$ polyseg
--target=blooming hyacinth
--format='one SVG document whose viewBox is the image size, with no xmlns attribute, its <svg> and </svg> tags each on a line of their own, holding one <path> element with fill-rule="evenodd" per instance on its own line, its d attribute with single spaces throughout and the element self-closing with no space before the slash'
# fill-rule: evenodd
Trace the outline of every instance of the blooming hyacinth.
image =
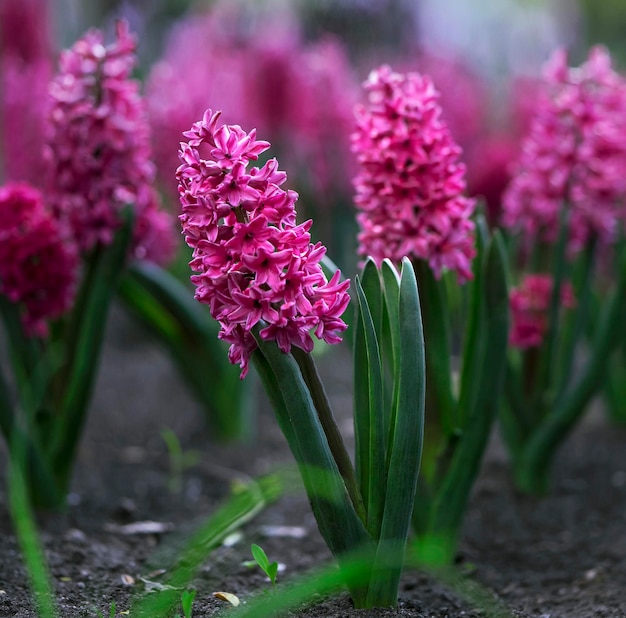
<svg viewBox="0 0 626 618">
<path fill-rule="evenodd" d="M 462 195 L 465 189 L 465 167 L 459 160 L 461 150 L 454 142 L 442 118 L 437 92 L 429 77 L 416 73 L 396 74 L 387 65 L 371 72 L 364 86 L 368 93 L 369 105 L 355 108 L 356 130 L 352 136 L 352 147 L 361 169 L 353 181 L 356 191 L 355 203 L 361 212 L 356 216 L 360 226 L 359 253 L 380 262 L 386 257 L 398 262 L 405 256 L 426 260 L 438 277 L 445 268 L 456 272 L 461 282 L 471 278 L 471 261 L 475 254 L 474 225 L 470 218 L 474 208 L 474 201 Z"/>
<path fill-rule="evenodd" d="M 190 141 L 181 144 L 179 155 L 182 162 L 177 171 L 182 212 L 180 219 L 187 244 L 193 249 L 192 270 L 198 273 L 191 278 L 196 287 L 195 297 L 210 307 L 211 314 L 220 324 L 220 338 L 230 343 L 229 360 L 241 366 L 241 378 L 246 376 L 250 356 L 257 346 L 252 331 L 259 324 L 261 339 L 274 340 L 285 354 L 294 345 L 310 353 L 314 345 L 310 333 L 329 343 L 338 343 L 347 325 L 340 319 L 349 302 L 348 281 L 340 281 L 339 271 L 328 282 L 319 264 L 326 251 L 321 243 L 311 244 L 309 232 L 311 221 L 296 225 L 295 201 L 298 195 L 293 191 L 280 189 L 287 175 L 279 170 L 276 159 L 271 159 L 261 167 L 248 168 L 248 164 L 269 148 L 270 143 L 256 139 L 256 129 L 247 134 L 239 125 L 216 125 L 220 114 L 209 109 L 201 120 L 183 135 Z"/>
<path fill-rule="evenodd" d="M 541 346 L 547 329 L 548 312 L 553 286 L 553 280 L 550 274 L 534 274 L 525 276 L 519 286 L 511 290 L 509 303 L 511 311 L 512 321 L 509 337 L 510 345 L 522 349 Z M 575 299 L 573 289 L 570 283 L 566 282 L 561 287 L 560 295 L 561 305 L 566 308 L 571 308 L 575 306 Z"/>
<path fill-rule="evenodd" d="M 45 207 L 39 191 L 25 183 L 12 183 L 0 188 L 0 292 L 12 302 L 19 305 L 25 330 L 28 335 L 44 337 L 48 334 L 47 321 L 59 317 L 69 309 L 73 301 L 78 264 L 78 257 L 73 245 L 65 241 L 56 220 Z"/>
<path fill-rule="evenodd" d="M 529 133 L 524 141 L 514 177 L 504 197 L 503 225 L 515 227 L 547 242 L 553 242 L 558 234 L 560 208 L 565 202 L 569 209 L 569 253 L 578 252 L 592 236 L 597 236 L 602 242 L 611 242 L 614 238 L 626 190 L 626 81 L 612 70 L 610 56 L 604 48 L 596 47 L 591 50 L 587 61 L 578 69 L 568 68 L 565 52 L 561 50 L 553 54 L 544 71 L 544 86 Z"/>
<path fill-rule="evenodd" d="M 97 30 L 91 30 L 71 48 L 61 55 L 59 73 L 51 84 L 52 105 L 49 113 L 46 155 L 49 163 L 50 180 L 47 198 L 55 213 L 66 222 L 81 251 L 86 252 L 98 245 L 109 245 L 120 222 L 120 212 L 127 205 L 133 205 L 136 222 L 157 219 L 161 229 L 165 229 L 164 221 L 169 216 L 159 209 L 158 196 L 153 186 L 155 171 L 150 159 L 150 137 L 146 111 L 139 92 L 139 82 L 129 79 L 136 62 L 135 51 L 136 45 L 125 21 L 119 21 L 116 26 L 116 41 L 105 47 L 103 34 Z M 134 250 L 136 257 L 143 258 L 149 251 L 144 245 L 144 233 L 147 228 L 145 224 L 135 226 Z M 159 256 L 159 261 L 166 261 L 168 256 Z"/>
</svg>

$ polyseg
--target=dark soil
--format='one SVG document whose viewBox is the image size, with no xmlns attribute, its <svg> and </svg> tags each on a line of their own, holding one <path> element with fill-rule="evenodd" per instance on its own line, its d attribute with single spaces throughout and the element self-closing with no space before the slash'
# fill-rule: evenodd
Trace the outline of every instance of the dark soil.
<svg viewBox="0 0 626 618">
<path fill-rule="evenodd" d="M 234 482 L 292 463 L 291 455 L 267 408 L 259 413 L 256 441 L 249 445 L 224 446 L 215 443 L 206 431 L 200 407 L 190 398 L 164 353 L 117 310 L 110 329 L 95 398 L 77 463 L 70 509 L 64 516 L 40 516 L 41 535 L 57 595 L 59 613 L 63 618 L 107 616 L 114 600 L 120 617 L 144 587 L 140 577 L 159 582 L 166 576 L 154 571 L 168 567 L 181 544 L 217 507 Z M 600 414 L 586 420 L 561 450 L 555 465 L 552 493 L 541 501 L 516 494 L 509 481 L 505 452 L 494 436 L 468 511 L 459 550 L 459 568 L 468 582 L 475 582 L 518 617 L 555 618 L 626 617 L 626 431 L 610 425 Z M 213 616 L 227 605 L 213 596 L 213 591 L 229 591 L 244 601 L 269 586 L 260 571 L 241 564 L 250 558 L 250 543 L 259 543 L 273 560 L 285 565 L 278 578 L 283 582 L 332 560 L 320 537 L 303 493 L 287 494 L 242 527 L 242 537 L 231 546 L 221 546 L 208 555 L 190 586 L 197 590 L 193 617 Z M 462 600 L 458 589 L 425 574 L 409 570 L 402 579 L 398 610 L 355 611 L 345 594 L 318 602 L 289 615 L 310 617 L 391 616 L 470 618 L 486 615 L 475 602 Z M 0 616 L 26 618 L 36 616 L 8 513 L 5 484 L 0 486 Z M 173 429 L 185 449 L 200 450 L 200 462 L 185 473 L 181 492 L 167 490 L 170 477 L 167 450 L 159 432 L 164 428 Z M 321 363 L 336 409 L 347 411 L 340 423 L 349 431 L 350 380 L 341 378 L 347 360 L 335 351 Z M 127 536 L 111 526 L 148 520 L 171 524 L 171 532 Z M 292 527 L 285 532 L 303 534 L 302 538 L 267 535 L 267 525 Z"/>
</svg>

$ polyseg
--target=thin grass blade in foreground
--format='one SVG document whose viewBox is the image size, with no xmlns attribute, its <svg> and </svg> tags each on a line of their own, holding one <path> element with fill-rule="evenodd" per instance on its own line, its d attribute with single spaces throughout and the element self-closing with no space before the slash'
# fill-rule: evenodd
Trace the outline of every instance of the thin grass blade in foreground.
<svg viewBox="0 0 626 618">
<path fill-rule="evenodd" d="M 26 446 L 22 438 L 15 432 L 7 474 L 9 508 L 16 536 L 21 550 L 23 560 L 27 571 L 35 605 L 39 618 L 57 618 L 55 599 L 44 553 L 40 543 L 31 507 L 24 475 L 25 450 Z"/>
<path fill-rule="evenodd" d="M 172 587 L 157 593 L 149 593 L 134 602 L 130 611 L 131 618 L 164 618 L 170 615 L 179 600 L 181 589 L 190 584 L 202 562 L 207 559 L 210 553 L 225 537 L 257 515 L 262 509 L 279 498 L 283 491 L 283 484 L 279 475 L 270 475 L 251 482 L 231 498 L 211 516 L 189 540 L 177 561 L 178 566 L 164 582 L 164 586 Z"/>
<path fill-rule="evenodd" d="M 252 597 L 238 608 L 228 608 L 218 613 L 219 618 L 275 618 L 290 610 L 299 609 L 321 596 L 328 597 L 341 591 L 347 581 L 352 588 L 365 583 L 370 575 L 370 564 L 373 556 L 361 553 L 353 555 L 345 560 L 340 567 L 326 566 L 288 583 L 277 586 L 275 594 L 268 595 L 263 592 Z M 409 565 L 427 573 L 431 577 L 438 581 L 485 618 L 513 618 L 513 613 L 506 609 L 491 591 L 461 574 L 455 566 L 427 570 L 409 555 L 407 559 Z"/>
</svg>

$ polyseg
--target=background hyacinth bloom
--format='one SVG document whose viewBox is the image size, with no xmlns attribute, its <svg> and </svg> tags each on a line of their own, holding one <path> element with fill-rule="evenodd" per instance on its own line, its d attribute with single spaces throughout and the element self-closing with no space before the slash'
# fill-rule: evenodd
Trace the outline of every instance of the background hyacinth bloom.
<svg viewBox="0 0 626 618">
<path fill-rule="evenodd" d="M 181 134 L 203 113 L 208 104 L 214 109 L 222 109 L 224 122 L 252 126 L 270 139 L 280 158 L 287 163 L 291 181 L 301 189 L 316 196 L 315 205 L 320 209 L 332 199 L 349 196 L 351 159 L 349 136 L 352 124 L 352 107 L 357 99 L 356 83 L 345 48 L 337 38 L 326 38 L 312 43 L 304 40 L 294 13 L 283 5 L 280 11 L 263 9 L 260 4 L 243 8 L 232 3 L 216 2 L 207 13 L 195 12 L 172 27 L 163 55 L 153 67 L 147 80 L 146 95 L 155 143 L 155 156 L 161 184 L 168 190 L 178 163 L 175 153 Z"/>
<path fill-rule="evenodd" d="M 492 238 L 483 224 L 479 252 L 476 247 L 473 215 L 475 200 L 466 197 L 465 165 L 459 160 L 461 152 L 442 117 L 439 96 L 430 77 L 416 73 L 396 74 L 387 65 L 373 71 L 364 85 L 369 97 L 367 104 L 356 107 L 356 129 L 351 138 L 359 169 L 354 181 L 359 227 L 359 253 L 379 263 L 387 259 L 395 263 L 406 257 L 413 262 L 421 294 L 426 380 L 424 450 L 413 523 L 419 559 L 431 564 L 450 564 L 454 559 L 458 534 L 467 502 L 495 416 L 499 390 L 503 382 L 508 325 L 508 303 L 504 246 L 497 232 Z M 467 324 L 454 335 L 445 272 L 455 274 L 458 284 L 474 278 Z M 462 340 L 460 388 L 453 387 L 453 340 Z M 451 288 L 460 295 L 458 286 Z"/>
<path fill-rule="evenodd" d="M 355 202 L 359 210 L 359 254 L 372 257 L 379 263 L 386 257 L 398 262 L 405 256 L 427 261 L 437 277 L 446 269 L 456 272 L 461 281 L 471 278 L 471 261 L 474 255 L 474 225 L 470 218 L 474 208 L 474 201 L 465 197 L 465 166 L 459 161 L 460 149 L 453 141 L 441 115 L 437 92 L 429 77 L 415 73 L 395 74 L 387 65 L 371 72 L 364 86 L 368 93 L 368 104 L 356 107 L 356 129 L 352 136 L 352 150 L 356 154 L 359 170 L 354 180 Z"/>
<path fill-rule="evenodd" d="M 78 266 L 78 259 L 74 246 L 66 241 L 57 222 L 44 205 L 41 193 L 25 183 L 13 183 L 0 187 L 0 292 L 19 307 L 25 331 L 32 336 L 45 337 L 48 333 L 47 321 L 60 317 L 71 308 L 74 296 Z"/>
<path fill-rule="evenodd" d="M 522 349 L 541 346 L 548 326 L 548 313 L 553 286 L 553 279 L 551 275 L 545 274 L 534 274 L 525 276 L 518 287 L 514 288 L 510 291 L 510 304 L 512 323 L 509 338 L 510 345 Z M 567 282 L 561 285 L 560 298 L 561 305 L 566 308 L 571 308 L 575 306 L 575 298 L 571 283 Z"/>
<path fill-rule="evenodd" d="M 38 187 L 42 185 L 41 164 L 41 153 L 44 141 L 44 118 L 48 85 L 52 72 L 52 47 L 50 39 L 47 4 L 46 0 L 3 0 L 0 4 L 0 157 L 2 164 L 0 175 L 5 181 L 22 181 Z"/>
<path fill-rule="evenodd" d="M 99 245 L 109 245 L 121 223 L 120 212 L 126 205 L 132 205 L 136 222 L 132 252 L 139 258 L 151 257 L 161 263 L 171 258 L 173 243 L 164 236 L 159 253 L 155 253 L 153 235 L 168 228 L 168 215 L 159 209 L 158 195 L 153 187 L 155 171 L 150 159 L 150 136 L 145 107 L 139 92 L 139 83 L 130 76 L 136 62 L 135 51 L 136 44 L 124 20 L 116 24 L 116 40 L 105 46 L 103 33 L 92 29 L 70 49 L 62 52 L 59 72 L 50 86 L 51 106 L 47 119 L 46 154 L 49 171 L 47 198 L 56 215 L 65 222 L 83 253 Z M 157 223 L 154 227 L 147 225 L 148 220 Z"/>
<path fill-rule="evenodd" d="M 524 230 L 530 238 L 539 238 L 547 242 L 557 241 L 560 208 L 565 204 L 569 212 L 569 253 L 577 253 L 593 236 L 605 243 L 613 242 L 617 231 L 617 222 L 624 210 L 623 201 L 626 194 L 626 143 L 623 138 L 626 131 L 626 81 L 612 69 L 610 56 L 604 48 L 596 47 L 590 51 L 587 61 L 579 68 L 568 68 L 566 53 L 562 49 L 554 53 L 544 70 L 544 84 L 528 134 L 522 144 L 522 151 L 514 171 L 513 179 L 504 197 L 503 224 L 507 227 Z"/>
<path fill-rule="evenodd" d="M 310 243 L 310 221 L 297 225 L 294 205 L 297 198 L 296 192 L 281 189 L 287 175 L 278 169 L 276 159 L 271 159 L 261 167 L 248 168 L 248 164 L 269 148 L 269 142 L 256 140 L 256 130 L 247 133 L 237 125 L 216 125 L 220 114 L 209 109 L 185 136 L 190 141 L 181 144 L 180 157 L 182 163 L 177 171 L 182 212 L 180 217 L 186 241 L 193 250 L 192 269 L 198 273 L 191 278 L 196 286 L 196 298 L 209 306 L 213 317 L 221 324 L 220 337 L 231 344 L 228 358 L 241 366 L 243 379 L 247 372 L 250 355 L 257 346 L 252 332 L 257 323 L 264 325 L 258 335 L 264 340 L 274 340 L 285 354 L 294 345 L 309 353 L 313 347 L 311 332 L 328 343 L 337 343 L 346 324 L 340 319 L 349 302 L 348 281 L 339 281 L 339 271 L 328 282 L 322 271 L 320 261 L 326 252 L 324 246 Z"/>
<path fill-rule="evenodd" d="M 600 47 L 594 47 L 580 68 L 569 68 L 564 50 L 555 51 L 545 67 L 542 88 L 512 179 L 504 197 L 502 223 L 521 238 L 512 241 L 511 246 L 518 249 L 522 267 L 547 273 L 525 277 L 511 296 L 513 326 L 510 335 L 511 348 L 507 368 L 507 396 L 502 415 L 502 430 L 512 455 L 514 474 L 520 490 L 540 494 L 548 489 L 548 473 L 554 453 L 584 413 L 592 399 L 605 382 L 611 356 L 622 337 L 626 275 L 621 227 L 625 211 L 626 173 L 626 80 L 613 70 L 608 52 Z M 585 355 L 577 355 L 577 349 L 585 342 Z M 602 303 L 596 303 L 595 293 L 601 289 Z"/>
</svg>

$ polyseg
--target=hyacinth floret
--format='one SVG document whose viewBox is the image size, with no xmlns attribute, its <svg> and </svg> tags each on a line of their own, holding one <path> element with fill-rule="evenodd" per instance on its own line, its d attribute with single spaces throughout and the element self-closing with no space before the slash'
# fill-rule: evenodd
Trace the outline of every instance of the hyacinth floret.
<svg viewBox="0 0 626 618">
<path fill-rule="evenodd" d="M 349 302 L 349 281 L 342 280 L 339 270 L 327 281 L 320 264 L 326 250 L 321 243 L 312 244 L 309 232 L 312 221 L 296 224 L 295 203 L 298 196 L 294 191 L 281 189 L 287 174 L 279 170 L 276 159 L 271 159 L 262 166 L 247 167 L 271 146 L 268 141 L 256 140 L 256 131 L 245 132 L 239 125 L 217 125 L 221 112 L 208 109 L 200 121 L 184 134 L 188 141 L 181 143 L 179 154 L 181 163 L 177 171 L 182 212 L 180 219 L 186 242 L 194 250 L 190 265 L 195 274 L 191 278 L 196 287 L 195 298 L 209 306 L 212 315 L 220 324 L 219 337 L 230 344 L 229 360 L 240 365 L 242 379 L 247 374 L 250 356 L 257 346 L 252 330 L 260 325 L 259 336 L 265 340 L 273 340 L 285 354 L 294 346 L 309 352 L 314 348 L 311 333 L 328 343 L 337 343 L 347 325 L 340 319 Z"/>
<path fill-rule="evenodd" d="M 49 165 L 49 181 L 47 199 L 54 211 L 66 224 L 83 253 L 98 245 L 109 246 L 121 221 L 120 212 L 128 205 L 132 205 L 136 222 L 133 240 L 133 252 L 137 258 L 150 258 L 163 262 L 170 256 L 155 251 L 154 234 L 160 231 L 164 249 L 172 252 L 174 245 L 167 240 L 169 215 L 160 209 L 158 195 L 153 186 L 155 169 L 150 159 L 150 136 L 146 109 L 139 91 L 139 82 L 130 78 L 136 63 L 136 41 L 129 31 L 127 22 L 122 20 L 116 23 L 116 40 L 106 46 L 103 33 L 94 28 L 61 55 L 59 72 L 51 84 L 45 154 Z"/>
<path fill-rule="evenodd" d="M 509 342 L 511 346 L 524 349 L 540 346 L 543 342 L 548 326 L 548 312 L 554 283 L 551 274 L 530 274 L 524 276 L 519 286 L 511 290 L 509 299 L 512 321 L 509 337 Z M 573 289 L 570 282 L 565 282 L 561 285 L 560 296 L 561 306 L 568 309 L 574 307 L 576 303 Z"/>
<path fill-rule="evenodd" d="M 558 235 L 560 210 L 565 205 L 569 211 L 569 252 L 574 255 L 594 236 L 604 243 L 614 242 L 620 217 L 624 217 L 624 201 L 626 190 L 626 80 L 612 69 L 610 56 L 603 47 L 595 47 L 590 51 L 587 61 L 579 68 L 569 68 L 564 50 L 556 51 L 545 67 L 543 87 L 528 134 L 524 141 L 512 180 L 504 196 L 503 226 L 520 229 L 546 242 L 554 242 Z"/>
<path fill-rule="evenodd" d="M 359 211 L 359 254 L 372 257 L 379 264 L 385 257 L 399 263 L 404 256 L 426 260 L 437 277 L 445 269 L 455 271 L 460 281 L 471 279 L 471 261 L 475 255 L 474 224 L 470 219 L 476 203 L 463 195 L 466 187 L 464 165 L 459 160 L 461 150 L 453 140 L 442 117 L 437 92 L 431 79 L 427 76 L 416 73 L 399 74 L 386 65 L 371 72 L 364 85 L 368 95 L 368 104 L 355 107 L 356 128 L 352 136 L 352 149 L 359 165 L 359 171 L 353 182 L 356 191 L 355 202 Z"/>
<path fill-rule="evenodd" d="M 25 183 L 10 183 L 0 188 L 0 292 L 19 307 L 26 335 L 44 337 L 48 334 L 48 321 L 59 317 L 70 309 L 74 299 L 78 266 L 78 256 L 74 245 L 65 238 L 58 223 L 49 210 L 45 208 L 41 192 Z"/>
</svg>

